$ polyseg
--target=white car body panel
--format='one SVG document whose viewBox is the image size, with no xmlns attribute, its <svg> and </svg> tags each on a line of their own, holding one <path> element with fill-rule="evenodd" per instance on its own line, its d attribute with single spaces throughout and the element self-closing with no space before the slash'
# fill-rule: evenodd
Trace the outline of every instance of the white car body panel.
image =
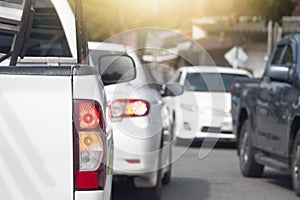
<svg viewBox="0 0 300 200">
<path fill-rule="evenodd" d="M 77 75 L 72 77 L 70 68 L 70 74 L 62 76 L 46 75 L 28 75 L 0 74 L 0 84 L 6 87 L 1 87 L 0 92 L 0 107 L 2 115 L 0 113 L 0 134 L 1 138 L 0 145 L 1 150 L 0 158 L 4 161 L 0 163 L 0 170 L 6 173 L 0 174 L 0 181 L 1 185 L 0 194 L 1 198 L 10 199 L 50 200 L 54 199 L 77 200 L 109 200 L 111 195 L 112 175 L 112 137 L 111 126 L 107 120 L 107 133 L 106 137 L 107 151 L 107 162 L 103 164 L 107 165 L 107 171 L 106 182 L 104 190 L 79 192 L 74 190 L 73 134 L 73 99 L 90 99 L 98 101 L 104 110 L 107 106 L 103 85 L 98 74 L 88 75 L 80 74 L 80 69 Z"/>
<path fill-rule="evenodd" d="M 0 165 L 0 199 L 47 200 L 59 199 L 68 200 L 110 200 L 111 198 L 113 148 L 111 126 L 107 120 L 107 171 L 106 182 L 104 190 L 82 191 L 75 191 L 74 187 L 73 138 L 73 99 L 92 99 L 98 101 L 106 113 L 107 104 L 103 85 L 97 73 L 93 75 L 72 76 L 70 67 L 70 74 L 66 76 L 28 75 L 0 74 L 0 110 L 0 137 L 1 160 Z M 47 66 L 70 66 L 77 64 L 77 51 L 75 18 L 67 0 L 48 0 L 53 4 L 62 25 L 71 54 L 71 57 L 26 57 L 18 59 L 17 66 L 35 66 L 37 70 Z M 21 6 L 12 6 L 3 1 L 0 5 L 0 17 L 10 21 L 20 22 L 23 11 Z M 35 7 L 42 7 L 52 5 L 46 0 L 36 0 Z M 0 66 L 8 66 L 10 62 L 9 58 L 0 63 Z"/>
<path fill-rule="evenodd" d="M 0 107 L 1 111 L 0 118 L 0 130 L 1 138 L 0 143 L 1 153 L 0 155 L 2 160 L 0 165 L 1 173 L 0 178 L 1 186 L 0 193 L 1 199 L 28 199 L 32 200 L 63 199 L 73 199 L 73 150 L 72 107 L 72 86 L 71 77 L 20 76 L 0 75 L 0 85 L 5 86 L 0 89 Z"/>
</svg>

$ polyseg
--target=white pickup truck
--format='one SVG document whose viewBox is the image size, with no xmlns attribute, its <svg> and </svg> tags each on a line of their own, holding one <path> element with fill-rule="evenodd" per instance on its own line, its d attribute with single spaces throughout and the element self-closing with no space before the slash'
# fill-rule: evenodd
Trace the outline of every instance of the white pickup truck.
<svg viewBox="0 0 300 200">
<path fill-rule="evenodd" d="M 112 165 L 112 134 L 107 111 L 107 106 L 103 83 L 98 73 L 92 68 L 75 66 L 80 55 L 78 36 L 76 29 L 75 17 L 66 0 L 0 0 L 0 139 L 0 199 L 21 200 L 107 200 L 111 199 Z M 120 66 L 113 65 L 108 72 L 118 75 L 108 76 L 109 84 L 132 79 L 128 76 L 122 79 L 122 72 L 117 71 Z M 135 69 L 133 64 L 128 68 Z"/>
</svg>

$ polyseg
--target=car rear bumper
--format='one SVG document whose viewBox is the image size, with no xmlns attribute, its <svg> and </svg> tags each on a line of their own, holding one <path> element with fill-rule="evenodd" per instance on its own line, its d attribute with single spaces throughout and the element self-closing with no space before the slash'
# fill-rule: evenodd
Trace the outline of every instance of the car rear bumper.
<svg viewBox="0 0 300 200">
<path fill-rule="evenodd" d="M 180 125 L 176 131 L 176 137 L 180 139 L 215 139 L 222 140 L 235 141 L 237 137 L 233 134 L 232 127 L 232 119 L 231 115 L 221 116 L 214 116 L 214 117 L 207 115 L 199 115 L 199 117 L 197 118 L 190 117 L 183 119 L 180 123 Z"/>
<path fill-rule="evenodd" d="M 176 136 L 176 138 L 181 139 L 211 139 L 223 141 L 236 141 L 236 138 L 234 134 L 232 133 L 228 134 L 230 133 L 222 134 L 224 133 L 217 133 L 200 132 L 199 134 L 198 132 L 195 136 L 191 137 L 186 135 L 181 134 Z"/>
<path fill-rule="evenodd" d="M 155 157 L 139 157 L 135 156 L 134 158 L 129 158 L 128 156 L 120 157 L 114 159 L 114 169 L 113 174 L 116 175 L 136 176 L 142 176 L 149 173 L 157 170 L 158 164 L 158 155 Z"/>
<path fill-rule="evenodd" d="M 142 176 L 149 173 L 157 170 L 159 160 L 161 140 L 162 140 L 162 132 L 160 124 L 149 124 L 143 128 L 135 126 L 130 127 L 126 127 L 130 120 L 133 122 L 143 124 L 145 120 L 148 120 L 147 117 L 140 117 L 142 118 L 130 119 L 123 119 L 122 123 L 115 124 L 113 128 L 114 136 L 114 160 L 113 171 L 114 175 L 138 176 Z"/>
</svg>

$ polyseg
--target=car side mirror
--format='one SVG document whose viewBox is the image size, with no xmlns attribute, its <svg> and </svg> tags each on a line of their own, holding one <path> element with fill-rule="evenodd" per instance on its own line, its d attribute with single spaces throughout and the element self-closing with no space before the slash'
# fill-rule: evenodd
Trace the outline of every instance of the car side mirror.
<svg viewBox="0 0 300 200">
<path fill-rule="evenodd" d="M 288 66 L 283 66 L 271 65 L 268 70 L 267 75 L 271 80 L 275 81 L 286 82 L 291 83 L 293 81 L 294 69 L 292 67 Z"/>
<path fill-rule="evenodd" d="M 178 96 L 182 95 L 184 91 L 183 86 L 179 85 L 181 84 L 175 83 L 166 83 L 168 84 L 164 84 L 162 88 L 162 96 L 164 97 L 171 96 L 175 97 L 173 96 Z"/>
<path fill-rule="evenodd" d="M 104 85 L 109 85 L 119 83 L 127 82 L 132 80 L 135 79 L 136 75 L 136 69 L 135 64 L 133 60 L 130 56 L 124 55 L 117 55 L 113 54 L 115 55 L 109 55 L 101 56 L 99 59 L 99 70 L 98 70 L 101 76 Z"/>
</svg>

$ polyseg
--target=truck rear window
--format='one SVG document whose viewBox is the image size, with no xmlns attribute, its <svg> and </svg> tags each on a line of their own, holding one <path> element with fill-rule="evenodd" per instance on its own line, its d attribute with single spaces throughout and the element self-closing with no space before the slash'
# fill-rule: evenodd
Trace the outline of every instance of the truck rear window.
<svg viewBox="0 0 300 200">
<path fill-rule="evenodd" d="M 40 57 L 72 57 L 65 33 L 57 13 L 52 4 L 50 0 L 37 1 L 35 7 L 35 12 L 29 42 L 28 40 L 27 51 L 25 52 L 25 56 Z M 0 53 L 4 54 L 8 53 L 11 49 L 12 42 L 15 34 L 8 34 L 4 32 L 0 32 Z M 6 3 L 15 4 L 23 4 L 23 0 L 0 0 L 0 6 L 2 2 Z"/>
<path fill-rule="evenodd" d="M 48 56 L 57 57 L 70 57 L 72 56 L 69 48 L 65 34 L 60 21 L 54 8 L 36 8 L 36 12 L 34 17 L 32 29 L 29 42 L 29 45 L 27 49 L 26 56 L 39 56 L 44 57 Z"/>
<path fill-rule="evenodd" d="M 4 33 L 0 33 L 0 53 L 4 53 L 5 54 L 9 52 L 10 51 L 13 40 L 13 34 Z"/>
</svg>

